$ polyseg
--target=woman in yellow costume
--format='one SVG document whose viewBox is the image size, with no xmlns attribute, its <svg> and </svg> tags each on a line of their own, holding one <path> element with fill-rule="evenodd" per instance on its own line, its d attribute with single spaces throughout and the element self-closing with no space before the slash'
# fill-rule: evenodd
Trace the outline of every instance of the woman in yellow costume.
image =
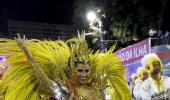
<svg viewBox="0 0 170 100">
<path fill-rule="evenodd" d="M 90 51 L 86 42 L 84 35 L 77 37 L 66 42 L 60 40 L 54 41 L 42 41 L 33 39 L 28 41 L 25 37 L 21 38 L 19 35 L 16 41 L 18 42 L 14 42 L 14 40 L 9 40 L 5 43 L 0 43 L 0 54 L 3 55 L 11 54 L 6 63 L 11 66 L 6 72 L 0 85 L 0 94 L 4 100 L 49 100 L 49 97 L 54 96 L 58 100 L 104 100 L 109 95 L 110 100 L 131 100 L 130 94 L 125 76 L 125 69 L 119 58 L 111 52 L 114 51 L 111 49 L 105 53 L 95 52 L 95 53 Z M 106 97 L 106 92 L 108 93 Z"/>
</svg>

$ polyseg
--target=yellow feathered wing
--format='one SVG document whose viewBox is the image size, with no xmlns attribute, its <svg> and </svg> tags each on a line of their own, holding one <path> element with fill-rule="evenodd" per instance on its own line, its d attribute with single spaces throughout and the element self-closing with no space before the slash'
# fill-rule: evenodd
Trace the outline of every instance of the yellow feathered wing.
<svg viewBox="0 0 170 100">
<path fill-rule="evenodd" d="M 126 78 L 125 77 L 125 68 L 124 66 L 118 57 L 118 56 L 112 53 L 112 50 L 110 50 L 105 53 L 101 54 L 102 53 L 97 52 L 94 54 L 90 56 L 91 63 L 93 76 L 96 78 L 97 84 L 100 87 L 104 89 L 106 88 L 109 93 L 110 97 L 111 95 L 111 100 L 131 100 L 131 97 L 127 82 Z"/>
<path fill-rule="evenodd" d="M 30 64 L 24 52 L 17 47 L 17 43 L 13 40 L 7 41 L 8 42 L 0 43 L 1 47 L 6 48 L 6 50 L 4 49 L 0 49 L 0 55 L 9 55 L 9 57 L 6 63 L 11 66 L 10 67 L 5 73 L 2 81 L 0 84 L 0 95 L 4 96 L 3 99 L 6 100 L 37 100 L 42 99 L 41 96 L 49 96 L 51 95 L 51 91 L 44 91 L 44 86 L 39 81 L 35 75 L 33 68 Z M 69 74 L 69 72 L 66 72 L 68 67 L 68 60 L 70 56 L 70 50 L 66 43 L 65 43 L 61 41 L 42 41 L 36 40 L 34 43 L 31 39 L 28 45 L 28 47 L 31 52 L 38 63 L 42 68 L 49 78 L 55 82 L 64 82 L 68 78 L 67 77 L 65 73 Z M 45 90 L 49 90 L 46 87 Z"/>
</svg>

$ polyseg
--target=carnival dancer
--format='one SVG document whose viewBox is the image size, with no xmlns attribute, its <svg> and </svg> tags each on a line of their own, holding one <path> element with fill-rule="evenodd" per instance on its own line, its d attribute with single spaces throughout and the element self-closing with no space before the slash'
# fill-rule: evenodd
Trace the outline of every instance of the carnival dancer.
<svg viewBox="0 0 170 100">
<path fill-rule="evenodd" d="M 131 75 L 131 79 L 132 79 L 130 83 L 130 91 L 132 98 L 132 100 L 135 100 L 135 97 L 133 93 L 135 85 L 135 80 L 138 79 L 138 75 L 135 73 Z"/>
<path fill-rule="evenodd" d="M 4 44 L 0 44 L 3 49 L 0 49 L 0 54 L 10 54 L 10 56 L 7 60 L 7 64 L 10 64 L 11 67 L 7 70 L 4 76 L 0 85 L 0 94 L 4 96 L 3 100 L 39 100 L 50 99 L 47 97 L 54 96 L 58 100 L 104 100 L 105 96 L 104 92 L 107 88 L 111 100 L 129 100 L 131 99 L 126 78 L 125 77 L 125 69 L 119 58 L 111 52 L 114 51 L 111 49 L 104 54 L 99 52 L 94 53 L 90 51 L 84 37 L 86 35 L 79 35 L 78 37 L 67 41 L 67 43 L 60 40 L 54 41 L 42 41 L 33 39 L 28 41 L 25 37 L 21 38 L 19 35 L 16 39 L 17 43 L 8 41 Z"/>
<path fill-rule="evenodd" d="M 151 97 L 155 94 L 160 93 L 164 91 L 168 91 L 166 90 L 170 89 L 170 78 L 165 76 L 162 76 L 162 73 L 163 65 L 160 59 L 156 54 L 152 53 L 152 54 L 145 55 L 142 59 L 141 61 L 143 66 L 145 66 L 145 68 L 147 71 L 149 75 L 149 78 L 144 81 L 142 85 L 142 99 L 145 100 L 151 100 Z"/>
<path fill-rule="evenodd" d="M 134 96 L 136 100 L 142 100 L 142 93 L 141 86 L 144 81 L 148 78 L 148 74 L 144 67 L 139 67 L 137 70 L 138 79 L 135 80 L 135 84 L 133 92 Z"/>
</svg>

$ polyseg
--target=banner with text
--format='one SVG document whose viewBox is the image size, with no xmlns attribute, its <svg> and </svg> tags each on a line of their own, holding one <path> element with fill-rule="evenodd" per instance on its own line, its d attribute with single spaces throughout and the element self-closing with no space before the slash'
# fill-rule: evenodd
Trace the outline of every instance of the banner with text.
<svg viewBox="0 0 170 100">
<path fill-rule="evenodd" d="M 142 57 L 150 52 L 150 40 L 149 38 L 147 39 L 142 41 L 135 44 L 122 49 L 114 53 L 116 54 L 120 57 L 124 65 L 130 64 L 135 62 L 141 59 Z"/>
</svg>

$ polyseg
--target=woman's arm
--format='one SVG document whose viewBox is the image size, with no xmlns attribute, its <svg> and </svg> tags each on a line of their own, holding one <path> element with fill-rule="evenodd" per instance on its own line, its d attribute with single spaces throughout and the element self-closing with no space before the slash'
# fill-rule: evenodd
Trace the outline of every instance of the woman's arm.
<svg viewBox="0 0 170 100">
<path fill-rule="evenodd" d="M 43 85 L 47 85 L 48 86 L 54 83 L 53 82 L 53 81 L 49 79 L 45 72 L 43 70 L 37 62 L 28 48 L 27 45 L 29 41 L 25 38 L 25 35 L 22 40 L 21 38 L 18 34 L 18 38 L 15 38 L 19 47 L 22 49 L 25 54 L 26 54 L 27 58 L 32 66 L 34 70 L 34 72 L 37 78 Z"/>
<path fill-rule="evenodd" d="M 17 43 L 19 47 L 23 50 L 27 57 L 27 58 L 32 66 L 34 70 L 34 72 L 38 80 L 44 85 L 50 88 L 54 93 L 56 98 L 61 98 L 58 100 L 68 100 L 64 98 L 68 98 L 68 94 L 66 89 L 65 89 L 59 84 L 55 82 L 48 78 L 48 77 L 41 67 L 33 56 L 31 52 L 28 48 L 27 45 L 29 41 L 25 38 L 25 35 L 22 40 L 21 38 L 18 34 L 18 38 L 16 38 Z"/>
</svg>

